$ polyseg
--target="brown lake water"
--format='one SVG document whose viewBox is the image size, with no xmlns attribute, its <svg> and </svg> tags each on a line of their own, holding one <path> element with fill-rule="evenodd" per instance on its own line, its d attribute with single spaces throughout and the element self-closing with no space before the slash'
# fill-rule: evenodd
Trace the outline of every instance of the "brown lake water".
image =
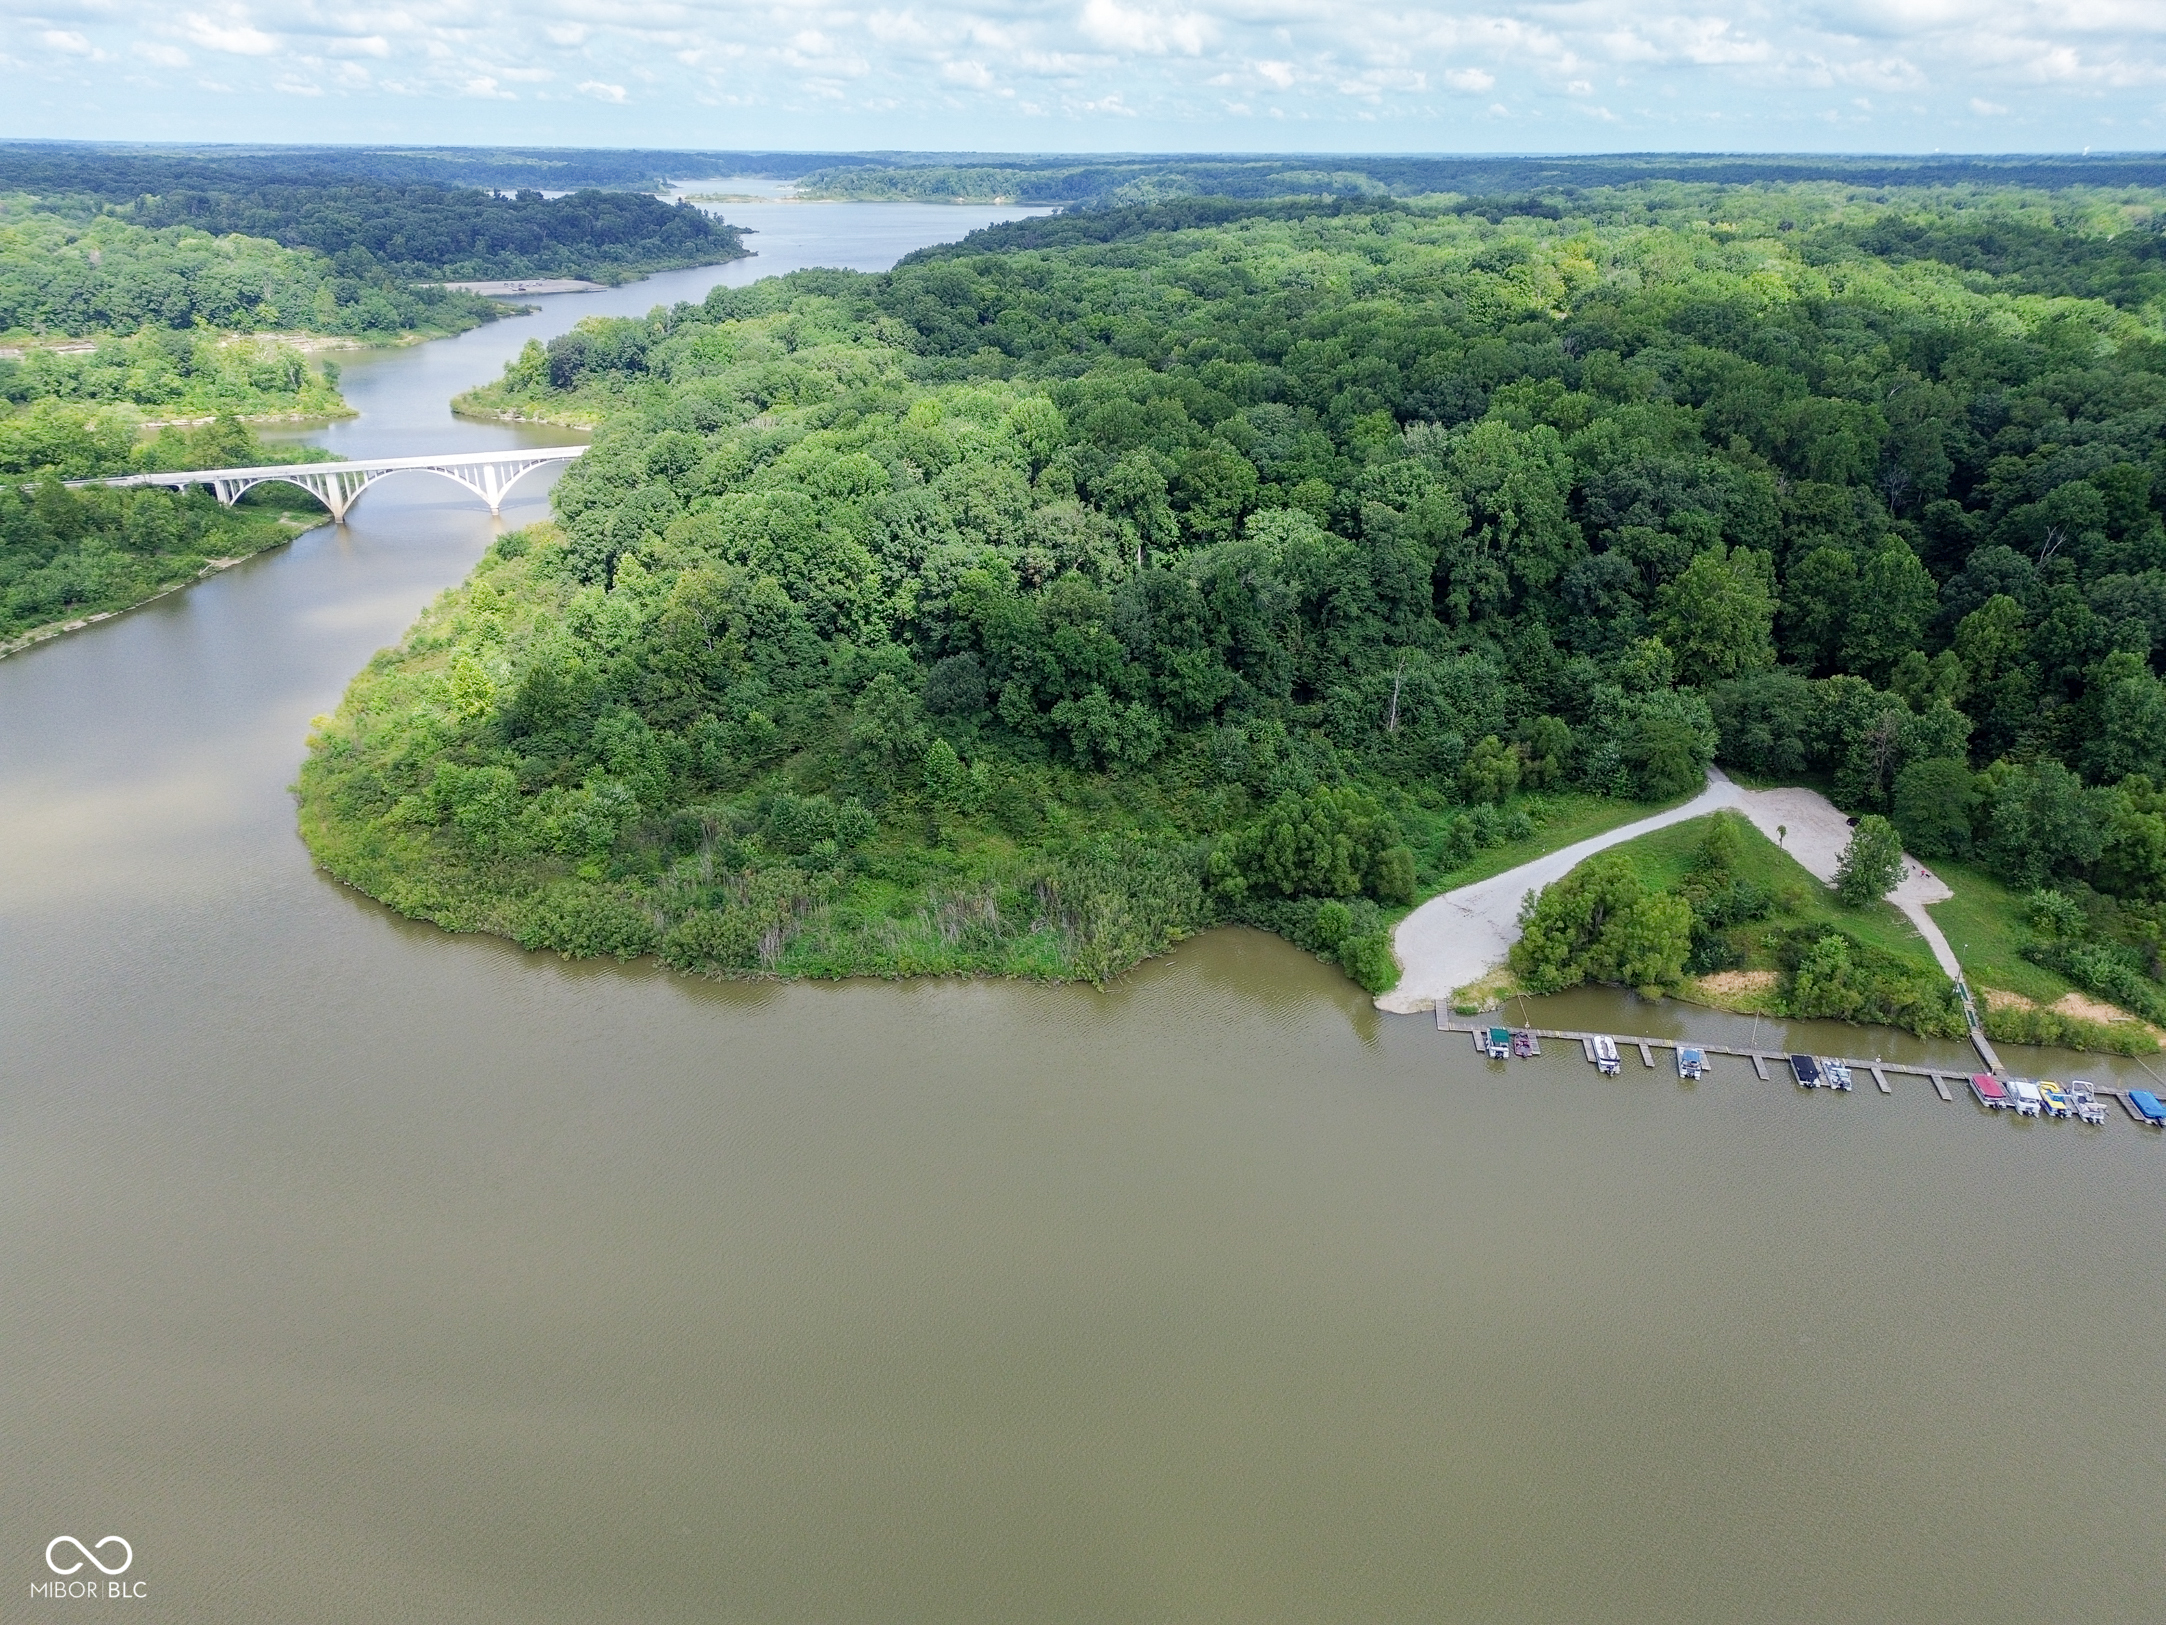
<svg viewBox="0 0 2166 1625">
<path fill-rule="evenodd" d="M 1727 1061 L 1696 1086 L 1638 1065 L 1604 1081 L 1572 1051 L 1492 1065 L 1424 1018 L 1380 1016 L 1343 977 L 1270 937 L 1225 931 L 1185 945 L 1111 991 L 990 984 L 723 985 L 539 955 L 402 921 L 310 870 L 287 795 L 311 716 L 488 543 L 488 516 L 443 485 L 386 484 L 332 528 L 133 614 L 0 663 L 0 1587 L 1 1615 L 234 1622 L 948 1621 L 2154 1621 L 2166 1615 L 2164 1144 L 2118 1116 L 2103 1129 L 1996 1119 L 1900 1077 L 1893 1095 L 1805 1093 Z M 144 1599 L 94 1603 L 29 1597 L 54 1536 L 127 1538 Z M 1544 1024 L 1741 1039 L 1750 1020 L 1589 992 L 1534 1005 Z M 1924 1053 L 1902 1035 L 1820 1027 L 1786 1041 L 1855 1055 Z M 2133 1063 L 2091 1063 L 2088 1075 L 2147 1083 Z"/>
</svg>

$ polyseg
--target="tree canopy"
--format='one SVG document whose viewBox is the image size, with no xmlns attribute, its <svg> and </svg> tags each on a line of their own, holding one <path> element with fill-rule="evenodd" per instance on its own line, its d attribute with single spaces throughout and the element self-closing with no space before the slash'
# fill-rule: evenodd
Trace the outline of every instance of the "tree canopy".
<svg viewBox="0 0 2166 1625">
<path fill-rule="evenodd" d="M 1002 229 L 873 275 L 806 271 L 534 345 L 468 406 L 599 422 L 594 447 L 556 487 L 557 524 L 502 550 L 358 685 L 304 775 L 307 828 L 332 868 L 418 912 L 544 941 L 588 941 L 563 921 L 609 917 L 611 942 L 652 944 L 781 866 L 798 876 L 756 962 L 771 969 L 895 966 L 893 909 L 951 884 L 992 886 L 991 914 L 925 962 L 1038 971 L 1074 962 L 1049 866 L 1118 838 L 1148 898 L 1123 915 L 1121 865 L 1091 860 L 1093 907 L 1174 932 L 1233 910 L 1306 940 L 1375 941 L 1369 914 L 1436 885 L 1507 812 L 1548 789 L 1665 799 L 1693 789 L 1712 757 L 1768 777 L 1822 771 L 1856 811 L 1921 820 L 2022 883 L 2157 873 L 2131 774 L 2166 772 L 2157 658 L 2166 652 L 2166 351 L 2148 244 L 2163 218 L 2157 196 L 1659 184 L 1576 194 L 1530 214 L 1388 199 L 1165 204 Z M 484 852 L 429 788 L 440 765 L 510 774 L 506 816 L 540 829 L 576 804 L 584 845 Z M 858 848 L 783 854 L 758 833 L 764 796 L 852 798 L 878 827 Z M 1995 258 L 1973 229 L 1986 217 L 2053 229 Z M 489 677 L 489 704 L 443 699 L 460 658 Z M 1403 846 L 1412 886 L 1376 867 Z"/>
</svg>

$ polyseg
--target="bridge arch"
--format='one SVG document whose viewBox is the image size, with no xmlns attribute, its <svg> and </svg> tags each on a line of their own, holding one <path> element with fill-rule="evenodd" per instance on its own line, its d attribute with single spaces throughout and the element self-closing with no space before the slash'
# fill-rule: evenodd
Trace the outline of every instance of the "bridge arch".
<svg viewBox="0 0 2166 1625">
<path fill-rule="evenodd" d="M 209 486 L 220 503 L 229 507 L 256 485 L 284 482 L 295 486 L 321 501 L 339 521 L 364 490 L 389 474 L 403 472 L 432 473 L 449 479 L 485 501 L 496 515 L 512 486 L 539 467 L 558 467 L 584 453 L 584 446 L 526 448 L 489 453 L 462 453 L 436 457 L 361 459 L 345 462 L 142 474 L 73 483 L 119 485 L 158 485 L 181 490 L 196 485 Z"/>
</svg>

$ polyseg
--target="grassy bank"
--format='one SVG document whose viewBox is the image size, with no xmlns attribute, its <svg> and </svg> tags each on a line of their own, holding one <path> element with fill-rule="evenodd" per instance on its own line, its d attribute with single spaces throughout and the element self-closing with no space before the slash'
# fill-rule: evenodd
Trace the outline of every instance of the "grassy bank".
<svg viewBox="0 0 2166 1625">
<path fill-rule="evenodd" d="M 1902 1026 L 1924 1035 L 1954 1037 L 1963 1031 L 1952 990 L 1922 935 L 1886 901 L 1853 909 L 1744 819 L 1730 819 L 1729 852 L 1718 874 L 1709 874 L 1708 839 L 1713 817 L 1683 822 L 1612 848 L 1605 856 L 1623 865 L 1644 892 L 1684 899 L 1692 909 L 1690 972 L 1667 986 L 1673 997 L 1722 1009 L 1774 1017 L 1828 1017 Z M 1958 895 L 1935 909 L 1983 1006 L 1988 1035 L 2003 1041 L 2118 1054 L 2148 1053 L 2158 1047 L 2154 1031 L 2022 956 L 2024 900 L 1968 866 L 1944 865 L 1936 869 Z M 1509 966 L 1457 994 L 1453 1007 L 1473 1014 L 1526 989 Z"/>
<path fill-rule="evenodd" d="M 1608 849 L 1544 891 L 1542 902 L 1509 966 L 1513 981 L 1492 977 L 1454 999 L 1460 1008 L 1518 990 L 1549 991 L 1582 979 L 1615 980 L 1722 1008 L 1781 1017 L 1825 1017 L 1899 1026 L 1930 1036 L 1959 1036 L 1965 1029 L 1953 989 L 1915 928 L 1887 902 L 1850 909 L 1797 862 L 1735 813 L 1684 821 Z M 1567 895 L 1585 898 L 1576 915 L 1558 901 Z"/>
</svg>

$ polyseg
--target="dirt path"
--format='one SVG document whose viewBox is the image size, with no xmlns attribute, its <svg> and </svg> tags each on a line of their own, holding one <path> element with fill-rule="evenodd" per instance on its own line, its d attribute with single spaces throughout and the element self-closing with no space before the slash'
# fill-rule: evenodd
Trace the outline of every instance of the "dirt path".
<svg viewBox="0 0 2166 1625">
<path fill-rule="evenodd" d="M 1816 792 L 1795 787 L 1756 792 L 1737 785 L 1717 769 L 1710 770 L 1707 788 L 1689 802 L 1543 856 L 1497 876 L 1433 898 L 1409 914 L 1394 934 L 1394 948 L 1403 970 L 1399 984 L 1376 1000 L 1380 1008 L 1401 1013 L 1427 1010 L 1502 963 L 1519 933 L 1517 917 L 1523 895 L 1555 881 L 1597 851 L 1723 808 L 1735 808 L 1823 882 L 1831 882 L 1851 832 L 1846 816 Z M 1951 897 L 1950 889 L 1915 860 L 1906 858 L 1906 876 L 1890 898 L 1929 943 L 1937 961 L 1951 978 L 1961 975 L 1954 954 L 1924 905 Z"/>
</svg>

